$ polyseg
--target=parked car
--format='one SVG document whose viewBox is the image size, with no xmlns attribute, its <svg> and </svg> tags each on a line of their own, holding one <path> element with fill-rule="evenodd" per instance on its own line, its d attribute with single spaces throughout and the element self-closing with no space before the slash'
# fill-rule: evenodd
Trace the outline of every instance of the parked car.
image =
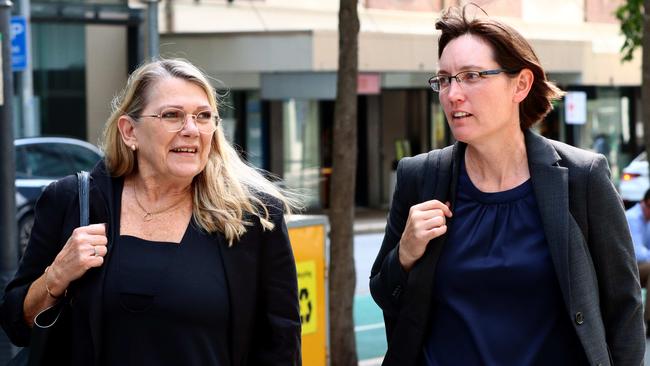
<svg viewBox="0 0 650 366">
<path fill-rule="evenodd" d="M 16 164 L 16 178 L 15 182 L 19 249 L 19 256 L 23 254 L 29 239 L 34 220 L 34 207 L 37 200 L 44 188 L 53 181 L 81 170 L 90 170 L 103 156 L 102 152 L 95 146 L 87 142 L 71 138 L 55 137 L 33 137 L 14 140 Z"/>
<path fill-rule="evenodd" d="M 628 166 L 623 169 L 623 174 L 622 174 L 619 186 L 620 195 L 624 202 L 626 207 L 630 206 L 634 203 L 640 201 L 650 186 L 647 155 L 646 152 L 643 152 L 632 160 Z"/>
</svg>

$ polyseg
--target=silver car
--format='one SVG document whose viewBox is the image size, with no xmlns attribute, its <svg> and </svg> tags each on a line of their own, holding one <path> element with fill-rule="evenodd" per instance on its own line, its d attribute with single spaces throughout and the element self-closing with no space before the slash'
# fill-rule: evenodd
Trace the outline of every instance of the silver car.
<svg viewBox="0 0 650 366">
<path fill-rule="evenodd" d="M 34 218 L 34 207 L 37 200 L 44 188 L 53 181 L 81 170 L 90 170 L 102 158 L 103 154 L 96 146 L 84 141 L 70 138 L 56 137 L 33 137 L 14 140 L 16 163 L 16 178 L 15 182 L 18 232 L 19 242 L 19 253 L 21 257 L 29 240 Z"/>
</svg>

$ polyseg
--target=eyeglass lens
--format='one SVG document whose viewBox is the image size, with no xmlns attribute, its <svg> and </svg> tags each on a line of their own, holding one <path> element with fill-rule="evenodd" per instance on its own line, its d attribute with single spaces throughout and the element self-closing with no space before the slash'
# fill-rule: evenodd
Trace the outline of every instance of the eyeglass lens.
<svg viewBox="0 0 650 366">
<path fill-rule="evenodd" d="M 160 114 L 160 118 L 167 127 L 170 132 L 176 132 L 182 130 L 186 123 L 188 114 L 193 118 L 196 125 L 200 132 L 205 133 L 211 133 L 215 131 L 217 127 L 217 118 L 211 110 L 200 111 L 195 114 L 187 113 L 183 110 L 175 108 L 169 108 L 164 110 Z"/>
</svg>

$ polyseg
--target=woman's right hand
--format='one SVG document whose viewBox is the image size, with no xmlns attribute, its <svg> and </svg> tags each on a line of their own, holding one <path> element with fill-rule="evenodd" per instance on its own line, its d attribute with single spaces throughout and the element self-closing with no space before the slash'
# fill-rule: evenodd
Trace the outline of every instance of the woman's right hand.
<svg viewBox="0 0 650 366">
<path fill-rule="evenodd" d="M 90 268 L 102 266 L 107 251 L 107 246 L 106 225 L 102 223 L 76 228 L 62 249 L 52 263 L 45 279 L 49 290 L 51 294 L 57 297 L 63 294 L 71 282 L 81 277 Z"/>
<path fill-rule="evenodd" d="M 409 215 L 403 232 L 400 240 L 398 253 L 401 266 L 408 272 L 413 266 L 424 254 L 429 241 L 444 234 L 447 230 L 446 221 L 446 217 L 452 217 L 452 213 L 447 204 L 441 202 L 437 200 L 431 200 L 412 206 L 409 211 Z"/>
</svg>

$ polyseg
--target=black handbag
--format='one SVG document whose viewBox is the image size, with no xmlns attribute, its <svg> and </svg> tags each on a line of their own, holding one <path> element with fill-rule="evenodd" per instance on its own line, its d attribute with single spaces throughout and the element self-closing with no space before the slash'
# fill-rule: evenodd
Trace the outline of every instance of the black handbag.
<svg viewBox="0 0 650 366">
<path fill-rule="evenodd" d="M 8 366 L 66 365 L 70 363 L 71 357 L 71 305 L 72 295 L 69 291 L 61 301 L 37 314 L 34 320 L 29 347 L 23 348 L 10 362 Z M 80 210 L 80 226 L 86 226 L 89 222 L 89 172 L 82 171 L 77 173 Z"/>
</svg>

